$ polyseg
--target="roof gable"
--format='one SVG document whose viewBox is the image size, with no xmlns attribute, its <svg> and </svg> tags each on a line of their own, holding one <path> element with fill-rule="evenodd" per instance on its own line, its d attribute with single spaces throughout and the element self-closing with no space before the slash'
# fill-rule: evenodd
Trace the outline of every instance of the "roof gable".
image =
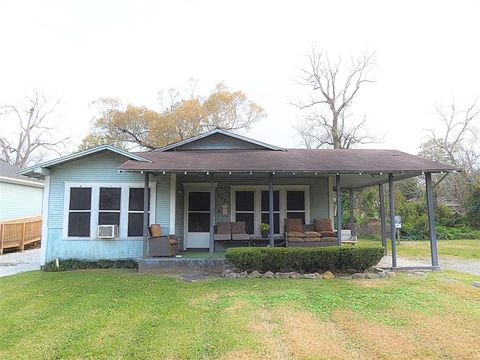
<svg viewBox="0 0 480 360">
<path fill-rule="evenodd" d="M 284 149 L 258 141 L 244 136 L 220 129 L 215 129 L 193 137 L 177 142 L 156 150 L 154 150 L 159 152 L 168 151 L 181 151 L 204 150 L 266 150 L 283 151 Z"/>
<path fill-rule="evenodd" d="M 133 160 L 141 162 L 151 162 L 151 161 L 141 156 L 115 147 L 110 145 L 101 145 L 83 151 L 77 152 L 61 157 L 38 164 L 34 166 L 23 169 L 17 172 L 17 174 L 36 177 L 40 177 L 37 175 L 43 175 L 40 170 L 45 169 L 87 156 L 99 153 L 105 151 L 109 151 L 125 157 L 130 160 Z"/>
</svg>

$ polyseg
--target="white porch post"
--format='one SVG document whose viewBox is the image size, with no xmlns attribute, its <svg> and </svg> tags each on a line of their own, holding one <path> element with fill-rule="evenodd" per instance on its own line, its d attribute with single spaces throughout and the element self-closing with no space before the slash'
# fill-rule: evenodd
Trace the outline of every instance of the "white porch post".
<svg viewBox="0 0 480 360">
<path fill-rule="evenodd" d="M 149 222 L 149 213 L 148 215 L 149 207 L 149 173 L 145 171 L 144 178 L 144 195 L 143 218 L 143 257 L 146 257 L 148 253 L 148 242 L 147 244 L 148 239 L 149 231 L 148 232 Z"/>
<path fill-rule="evenodd" d="M 438 262 L 437 243 L 436 227 L 434 215 L 433 200 L 433 195 L 432 184 L 431 173 L 425 173 L 426 190 L 427 200 L 428 215 L 429 229 L 429 234 L 431 254 L 431 259 L 432 267 L 437 267 L 439 266 Z"/>
<path fill-rule="evenodd" d="M 273 188 L 273 174 L 269 172 L 269 226 L 270 224 L 269 231 L 269 241 L 270 247 L 274 247 L 274 204 L 273 193 L 274 195 Z"/>
<path fill-rule="evenodd" d="M 336 174 L 336 195 L 337 201 L 336 199 L 337 205 L 337 245 L 340 246 L 341 244 L 342 238 L 341 234 L 342 222 L 342 208 L 341 193 L 340 174 Z"/>
<path fill-rule="evenodd" d="M 215 185 L 213 177 L 213 173 L 211 174 L 210 185 L 210 224 L 209 245 L 209 253 L 212 254 L 214 253 L 214 237 L 215 215 Z"/>
<path fill-rule="evenodd" d="M 394 187 L 393 174 L 389 173 L 388 177 L 389 185 L 389 197 L 390 219 L 390 229 L 392 249 L 392 267 L 397 267 L 396 244 L 396 237 L 395 220 L 395 216 L 394 193 Z"/>
</svg>

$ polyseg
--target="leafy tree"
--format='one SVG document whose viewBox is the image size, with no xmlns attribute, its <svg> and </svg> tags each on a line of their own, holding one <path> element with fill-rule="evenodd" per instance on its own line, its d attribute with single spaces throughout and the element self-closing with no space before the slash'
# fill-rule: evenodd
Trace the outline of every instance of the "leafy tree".
<svg viewBox="0 0 480 360">
<path fill-rule="evenodd" d="M 480 228 L 480 177 L 478 174 L 475 179 L 471 185 L 469 189 L 469 194 L 467 202 L 466 215 L 469 225 L 478 229 Z"/>
<path fill-rule="evenodd" d="M 252 124 L 258 121 L 266 116 L 264 110 L 257 104 L 249 100 L 242 91 L 232 92 L 221 82 L 215 88 L 211 94 L 204 98 L 192 92 L 188 97 L 182 97 L 179 91 L 170 88 L 165 99 L 164 92 L 160 92 L 160 102 L 161 108 L 157 111 L 142 106 L 124 105 L 117 99 L 107 98 L 102 98 L 93 102 L 98 109 L 98 116 L 94 119 L 90 133 L 82 142 L 79 149 L 85 149 L 94 145 L 106 143 L 127 149 L 141 148 L 146 149 L 154 149 L 197 135 L 202 132 L 216 128 L 234 131 L 239 131 L 250 128 Z"/>
</svg>

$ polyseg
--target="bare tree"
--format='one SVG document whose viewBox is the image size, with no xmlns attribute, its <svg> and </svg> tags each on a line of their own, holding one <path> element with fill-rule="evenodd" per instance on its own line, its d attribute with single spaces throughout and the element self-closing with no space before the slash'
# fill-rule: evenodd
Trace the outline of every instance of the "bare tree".
<svg viewBox="0 0 480 360">
<path fill-rule="evenodd" d="M 475 100 L 470 106 L 465 109 L 458 109 L 453 101 L 448 110 L 437 106 L 437 113 L 443 127 L 442 131 L 430 129 L 428 138 L 420 146 L 420 155 L 435 161 L 449 164 L 461 168 L 463 171 L 457 174 L 452 174 L 436 186 L 438 194 L 446 197 L 451 200 L 455 199 L 464 205 L 466 204 L 467 188 L 479 168 L 480 162 L 479 134 L 475 126 L 475 121 L 480 119 L 480 110 Z"/>
<path fill-rule="evenodd" d="M 365 132 L 364 128 L 366 121 L 365 115 L 360 121 L 355 121 L 351 112 L 351 108 L 363 85 L 374 82 L 369 76 L 375 60 L 375 53 L 366 53 L 362 56 L 352 60 L 351 66 L 347 71 L 342 68 L 340 59 L 332 63 L 326 53 L 313 49 L 308 58 L 308 68 L 302 68 L 299 83 L 310 88 L 310 94 L 307 101 L 299 101 L 296 105 L 301 109 L 311 109 L 312 111 L 305 119 L 297 124 L 296 129 L 304 145 L 308 148 L 332 147 L 336 149 L 341 148 L 348 148 L 360 144 L 378 142 L 376 138 Z"/>
<path fill-rule="evenodd" d="M 52 151 L 58 154 L 65 143 L 66 139 L 58 140 L 53 140 L 50 135 L 54 132 L 55 124 L 50 123 L 50 119 L 54 114 L 59 101 L 48 98 L 38 91 L 34 90 L 32 95 L 27 98 L 27 102 L 22 108 L 14 105 L 6 105 L 0 106 L 0 116 L 8 119 L 12 118 L 18 123 L 19 131 L 13 136 L 0 135 L 0 156 L 6 161 L 12 164 L 20 167 L 24 167 L 29 164 L 41 161 L 46 152 Z"/>
</svg>

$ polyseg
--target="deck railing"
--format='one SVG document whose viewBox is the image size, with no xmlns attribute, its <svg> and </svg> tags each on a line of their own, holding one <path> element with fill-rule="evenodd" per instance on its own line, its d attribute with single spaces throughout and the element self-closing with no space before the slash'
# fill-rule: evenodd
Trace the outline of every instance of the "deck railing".
<svg viewBox="0 0 480 360">
<path fill-rule="evenodd" d="M 0 254 L 2 254 L 4 249 L 11 248 L 19 248 L 22 252 L 25 246 L 41 240 L 42 219 L 41 215 L 36 217 L 33 217 L 16 219 L 3 222 L 0 223 Z"/>
</svg>

